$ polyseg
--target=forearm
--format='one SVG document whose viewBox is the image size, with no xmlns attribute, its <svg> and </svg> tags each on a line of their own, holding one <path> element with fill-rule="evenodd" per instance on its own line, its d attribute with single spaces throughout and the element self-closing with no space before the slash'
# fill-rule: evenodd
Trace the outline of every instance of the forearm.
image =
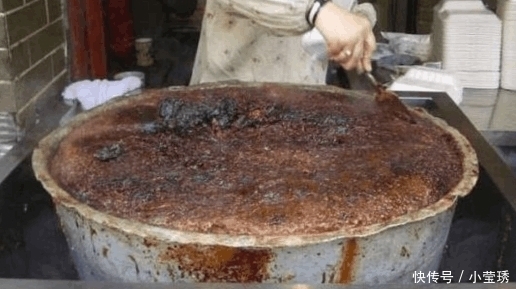
<svg viewBox="0 0 516 289">
<path fill-rule="evenodd" d="M 281 36 L 299 35 L 311 29 L 305 18 L 306 12 L 313 2 L 313 0 L 227 0 L 216 0 L 229 12 L 236 13 L 252 20 L 257 24 L 270 30 L 273 34 Z"/>
</svg>

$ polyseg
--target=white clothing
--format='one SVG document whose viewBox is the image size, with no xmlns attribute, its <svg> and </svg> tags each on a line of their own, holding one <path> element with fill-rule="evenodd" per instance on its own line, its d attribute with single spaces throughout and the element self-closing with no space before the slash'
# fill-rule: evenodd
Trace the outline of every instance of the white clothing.
<svg viewBox="0 0 516 289">
<path fill-rule="evenodd" d="M 207 0 L 200 39 L 190 84 L 232 80 L 259 82 L 274 82 L 316 84 L 324 84 L 326 79 L 327 61 L 314 58 L 304 50 L 301 44 L 302 35 L 311 29 L 305 18 L 305 13 L 314 0 Z M 374 24 L 377 20 L 373 9 L 367 8 L 361 10 Z M 359 10 L 363 5 L 356 6 Z"/>
</svg>

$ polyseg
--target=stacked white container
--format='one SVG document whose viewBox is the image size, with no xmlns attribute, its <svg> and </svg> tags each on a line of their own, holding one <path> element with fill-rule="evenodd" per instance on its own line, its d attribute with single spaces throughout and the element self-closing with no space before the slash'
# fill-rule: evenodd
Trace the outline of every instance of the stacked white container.
<svg viewBox="0 0 516 289">
<path fill-rule="evenodd" d="M 464 87 L 470 88 L 494 89 L 499 87 L 500 81 L 500 60 L 502 32 L 502 26 L 501 21 L 495 13 L 486 8 L 481 0 L 443 0 L 434 7 L 434 16 L 432 36 L 433 54 L 434 60 L 442 62 L 442 68 L 452 72 L 457 76 Z"/>
<path fill-rule="evenodd" d="M 500 0 L 497 5 L 498 9 L 497 13 L 503 22 L 502 52 L 501 79 L 501 87 L 510 90 L 516 90 L 516 0 Z"/>
<path fill-rule="evenodd" d="M 439 69 L 419 66 L 412 66 L 404 75 L 398 78 L 390 85 L 389 89 L 396 91 L 437 91 L 446 92 L 456 104 L 460 104 L 463 99 L 463 87 L 453 73 Z"/>
</svg>

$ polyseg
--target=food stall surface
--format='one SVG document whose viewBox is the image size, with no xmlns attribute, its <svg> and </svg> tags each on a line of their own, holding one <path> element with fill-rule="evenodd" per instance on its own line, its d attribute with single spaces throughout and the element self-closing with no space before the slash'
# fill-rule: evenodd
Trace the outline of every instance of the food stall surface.
<svg viewBox="0 0 516 289">
<path fill-rule="evenodd" d="M 501 101 L 503 108 L 510 108 L 510 100 L 515 103 L 511 108 L 516 109 L 516 92 L 504 92 L 494 100 L 495 113 L 503 113 L 506 117 L 491 116 L 492 120 L 509 118 L 508 122 L 498 121 L 497 127 L 480 128 L 474 115 L 464 116 L 463 107 L 457 107 L 447 95 L 440 93 L 421 93 L 399 92 L 406 105 L 423 107 L 433 114 L 443 118 L 463 133 L 472 143 L 477 152 L 482 169 L 479 182 L 471 194 L 459 202 L 441 264 L 440 272 L 450 271 L 454 281 L 463 284 L 435 284 L 444 288 L 469 288 L 475 280 L 478 288 L 516 288 L 516 283 L 500 284 L 485 284 L 484 272 L 491 271 L 497 273 L 507 271 L 511 282 L 516 281 L 516 230 L 511 230 L 516 224 L 516 178 L 504 158 L 510 160 L 516 144 L 516 122 L 510 122 L 511 114 L 497 105 Z M 78 280 L 77 274 L 69 255 L 66 241 L 61 231 L 49 196 L 34 178 L 27 157 L 39 139 L 59 124 L 59 114 L 67 109 L 51 109 L 58 112 L 43 120 L 23 139 L 21 143 L 6 155 L 6 159 L 0 159 L 0 164 L 7 164 L 12 167 L 0 166 L 0 278 L 10 278 L 0 280 L 0 288 L 166 288 L 194 288 L 209 287 L 240 288 L 244 285 L 170 285 L 92 283 L 75 281 L 47 281 L 52 280 Z M 304 286 L 247 285 L 246 288 L 364 288 L 368 287 Z M 423 285 L 413 276 L 407 276 L 406 282 L 413 282 L 412 286 L 382 286 L 382 288 L 410 288 Z M 465 91 L 465 104 L 471 103 L 467 96 L 475 91 Z M 427 275 L 432 272 L 419 272 Z M 507 95 L 513 96 L 508 101 Z"/>
</svg>

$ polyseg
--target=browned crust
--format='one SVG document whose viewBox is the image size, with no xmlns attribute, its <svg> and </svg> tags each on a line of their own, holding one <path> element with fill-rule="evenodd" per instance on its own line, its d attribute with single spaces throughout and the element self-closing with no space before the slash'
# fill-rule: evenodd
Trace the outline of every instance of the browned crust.
<svg viewBox="0 0 516 289">
<path fill-rule="evenodd" d="M 456 196 L 467 194 L 470 190 L 476 181 L 478 170 L 478 166 L 475 154 L 468 142 L 455 130 L 449 127 L 441 121 L 435 119 L 424 112 L 419 111 L 415 113 L 427 119 L 432 119 L 440 126 L 446 129 L 456 140 L 464 157 L 463 170 L 463 176 L 456 186 L 445 196 L 438 201 L 431 204 L 421 210 L 392 218 L 363 226 L 343 226 L 341 230 L 334 230 L 323 232 L 311 232 L 311 235 L 328 236 L 339 232 L 346 235 L 351 234 L 367 234 L 402 222 L 406 222 L 432 215 L 453 205 Z M 38 177 L 43 183 L 54 197 L 56 202 L 77 208 L 84 209 L 83 205 L 73 199 L 60 188 L 50 176 L 47 166 L 43 166 L 41 162 L 47 163 L 46 157 L 49 158 L 49 151 L 55 152 L 56 146 L 65 135 L 69 134 L 73 127 L 76 127 L 87 119 L 108 109 L 113 109 L 116 107 L 122 107 L 124 102 L 126 105 L 132 101 L 126 100 L 122 100 L 114 103 L 101 109 L 98 109 L 80 117 L 67 127 L 56 132 L 44 141 L 34 154 L 34 161 Z M 163 94 L 163 92 L 150 92 L 148 95 L 135 98 L 132 102 L 148 103 L 151 106 L 156 104 L 159 97 L 155 95 Z M 341 93 L 342 91 L 331 88 L 309 87 L 308 90 L 321 90 Z M 264 237 L 274 235 L 270 231 Z M 298 236 L 305 235 L 301 232 L 296 232 Z M 282 90 L 272 90 L 277 93 Z M 42 153 L 47 153 L 44 158 Z M 97 214 L 96 210 L 91 210 Z M 88 207 L 88 211 L 92 209 Z"/>
</svg>

